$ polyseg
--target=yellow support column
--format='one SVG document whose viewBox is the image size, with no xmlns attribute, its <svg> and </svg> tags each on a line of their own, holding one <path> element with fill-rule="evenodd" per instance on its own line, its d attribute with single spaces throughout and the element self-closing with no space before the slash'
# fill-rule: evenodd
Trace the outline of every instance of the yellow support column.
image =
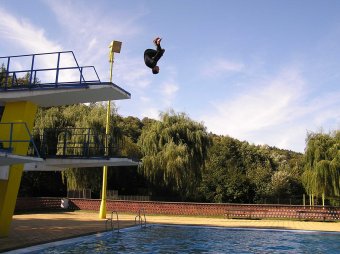
<svg viewBox="0 0 340 254">
<path fill-rule="evenodd" d="M 0 237 L 4 237 L 8 236 L 11 222 L 14 211 L 24 165 L 22 164 L 10 165 L 8 180 L 0 180 Z M 26 122 L 29 131 L 31 132 L 33 128 L 35 116 L 37 109 L 37 105 L 30 102 L 9 102 L 11 103 L 6 103 L 1 122 Z M 13 130 L 12 137 L 13 140 L 27 140 L 28 134 L 24 125 L 19 125 Z M 13 150 L 13 154 L 20 155 L 26 155 L 28 150 L 29 142 L 21 142 L 15 143 L 12 144 Z M 0 137 L 6 135 L 8 139 L 8 134 L 5 130 L 0 130 Z"/>
<path fill-rule="evenodd" d="M 106 200 L 107 194 L 106 196 L 107 186 L 107 174 L 108 168 L 107 166 L 103 166 L 103 172 L 102 191 L 102 196 L 99 214 L 99 218 L 102 219 L 106 219 Z M 107 115 L 106 124 L 106 138 L 109 134 L 110 132 L 110 100 L 108 103 Z M 109 143 L 107 137 L 105 143 L 105 154 L 107 157 L 108 153 L 108 147 Z"/>
<path fill-rule="evenodd" d="M 106 217 L 106 200 L 107 194 L 106 196 L 107 186 L 107 176 L 108 168 L 107 166 L 103 166 L 103 176 L 102 191 L 101 206 L 100 204 L 99 218 L 101 219 L 105 219 Z M 122 43 L 118 41 L 112 41 L 109 46 L 110 50 L 109 54 L 110 70 L 110 82 L 112 82 L 112 72 L 114 60 L 114 53 L 120 53 Z M 110 132 L 110 125 L 111 107 L 111 103 L 109 100 L 108 102 L 107 114 L 106 119 L 106 134 L 105 151 L 105 155 L 108 156 L 108 140 L 107 138 Z"/>
</svg>

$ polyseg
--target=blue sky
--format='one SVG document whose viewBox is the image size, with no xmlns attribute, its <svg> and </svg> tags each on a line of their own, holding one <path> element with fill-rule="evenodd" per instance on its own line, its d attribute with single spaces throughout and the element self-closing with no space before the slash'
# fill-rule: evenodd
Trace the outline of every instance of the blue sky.
<svg viewBox="0 0 340 254">
<path fill-rule="evenodd" d="M 68 50 L 73 50 L 80 65 L 95 65 L 101 79 L 109 81 L 108 45 L 113 40 L 123 41 L 122 52 L 115 56 L 113 82 L 132 93 L 131 100 L 117 102 L 118 113 L 124 116 L 148 117 L 157 118 L 160 112 L 173 109 L 177 112 L 184 112 L 195 121 L 203 122 L 209 131 L 258 144 L 263 144 L 303 152 L 307 131 L 327 131 L 340 129 L 340 1 L 282 0 L 233 0 L 170 0 L 166 1 L 144 0 L 96 0 L 48 0 L 0 0 L 0 56 Z M 152 39 L 158 35 L 163 38 L 162 46 L 167 50 L 159 63 L 161 73 L 154 75 L 143 63 L 143 53 L 146 48 L 153 48 Z"/>
</svg>

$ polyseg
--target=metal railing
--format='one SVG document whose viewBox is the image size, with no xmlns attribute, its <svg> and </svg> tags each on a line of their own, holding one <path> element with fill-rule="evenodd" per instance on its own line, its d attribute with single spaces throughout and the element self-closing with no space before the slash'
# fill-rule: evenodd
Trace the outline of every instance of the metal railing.
<svg viewBox="0 0 340 254">
<path fill-rule="evenodd" d="M 110 223 L 111 229 L 111 231 L 114 231 L 115 229 L 115 223 L 117 226 L 117 232 L 119 233 L 120 228 L 119 224 L 119 220 L 118 213 L 117 211 L 112 211 L 111 213 L 111 217 L 108 219 L 107 219 L 105 223 L 105 228 L 107 232 L 108 228 L 108 223 Z M 113 217 L 114 213 L 116 215 L 116 219 L 115 221 Z"/>
<path fill-rule="evenodd" d="M 17 143 L 28 143 L 29 147 L 29 151 L 28 153 L 32 156 L 36 157 L 40 157 L 40 154 L 26 123 L 27 122 L 2 122 L 4 123 L 0 123 L 0 152 L 2 149 L 2 151 L 10 153 L 15 153 L 15 147 Z M 25 134 L 27 138 L 19 139 L 15 139 L 13 135 L 17 133 Z"/>
<path fill-rule="evenodd" d="M 72 190 L 68 189 L 67 192 L 67 198 L 78 198 L 87 199 L 91 199 L 91 189 L 78 189 Z"/>
<path fill-rule="evenodd" d="M 142 228 L 144 227 L 145 229 L 146 225 L 146 220 L 145 211 L 144 209 L 140 209 L 138 212 L 138 213 L 135 218 L 135 225 L 139 224 L 141 227 Z"/>
<path fill-rule="evenodd" d="M 86 86 L 89 84 L 95 84 L 101 82 L 94 66 L 79 66 L 73 51 L 62 51 L 60 52 L 55 52 L 23 55 L 0 57 L 0 74 L 0 91 L 30 89 L 41 89 L 63 87 L 73 87 Z M 51 68 L 39 68 L 35 66 L 36 61 L 38 56 L 52 56 L 56 56 L 55 66 Z M 16 65 L 10 63 L 17 58 L 29 58 L 30 67 L 19 70 L 13 70 Z M 71 81 L 61 82 L 60 79 L 60 73 L 63 71 L 76 71 L 78 78 Z M 62 56 L 66 54 L 70 54 L 74 65 L 69 67 L 62 67 L 61 62 Z M 84 71 L 89 69 L 96 78 L 93 80 L 85 80 L 84 75 Z M 47 82 L 39 79 L 43 76 L 39 74 L 48 75 L 53 82 Z M 49 58 L 49 63 L 52 61 Z"/>
<path fill-rule="evenodd" d="M 34 130 L 35 134 L 35 142 L 41 155 L 43 158 L 52 157 L 77 157 L 84 158 L 105 157 L 109 158 L 114 156 L 117 157 L 119 147 L 121 146 L 121 142 L 117 139 L 100 131 L 97 131 L 91 128 L 64 128 L 60 129 L 48 128 L 40 130 Z M 107 146 L 109 153 L 105 156 L 105 147 Z"/>
</svg>

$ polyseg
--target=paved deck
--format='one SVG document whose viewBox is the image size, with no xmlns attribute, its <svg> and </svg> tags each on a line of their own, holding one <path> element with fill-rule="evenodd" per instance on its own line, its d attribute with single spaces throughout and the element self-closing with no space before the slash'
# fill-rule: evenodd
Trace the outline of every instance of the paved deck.
<svg viewBox="0 0 340 254">
<path fill-rule="evenodd" d="M 12 222 L 9 237 L 5 238 L 0 238 L 0 252 L 16 249 L 39 244 L 69 238 L 105 231 L 105 220 L 98 219 L 98 212 L 74 211 L 76 212 L 67 212 L 15 215 Z M 204 225 L 229 227 L 281 229 L 294 230 L 306 230 L 329 231 L 340 232 L 340 222 L 321 222 L 301 221 L 279 220 L 247 220 L 198 217 L 146 215 L 147 223 L 179 224 L 194 225 Z M 133 226 L 135 222 L 135 215 L 131 214 L 119 214 L 120 228 Z"/>
</svg>

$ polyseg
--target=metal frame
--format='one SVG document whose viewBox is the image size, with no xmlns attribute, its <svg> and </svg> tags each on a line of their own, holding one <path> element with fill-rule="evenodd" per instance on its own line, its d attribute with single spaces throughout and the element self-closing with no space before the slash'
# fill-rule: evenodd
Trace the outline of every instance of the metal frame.
<svg viewBox="0 0 340 254">
<path fill-rule="evenodd" d="M 12 56 L 0 57 L 0 59 L 7 59 L 6 67 L 6 76 L 4 82 L 0 80 L 0 90 L 7 91 L 7 90 L 14 91 L 12 90 L 35 89 L 42 89 L 64 87 L 62 88 L 68 87 L 72 88 L 82 86 L 86 87 L 87 85 L 94 84 L 100 84 L 101 82 L 97 72 L 94 66 L 79 66 L 78 62 L 73 52 L 74 51 L 62 51 L 58 52 L 42 53 Z M 44 55 L 57 55 L 57 60 L 55 68 L 46 68 L 36 69 L 34 65 L 36 56 L 41 56 Z M 19 58 L 21 57 L 31 57 L 31 67 L 27 70 L 11 71 L 11 58 Z M 62 70 L 79 70 L 79 81 L 59 82 L 59 72 Z M 37 73 L 46 71 L 56 71 L 55 81 L 51 83 L 37 83 Z M 72 55 L 76 65 L 72 67 L 60 67 L 60 61 L 63 54 L 70 54 Z M 90 80 L 86 81 L 83 75 L 84 69 L 91 69 L 98 79 L 95 80 Z M 17 77 L 19 73 L 25 73 L 29 74 L 29 82 L 24 85 L 18 84 L 18 80 Z M 13 78 L 11 82 L 9 82 L 9 77 Z"/>
<path fill-rule="evenodd" d="M 39 130 L 35 130 L 36 144 L 43 158 L 89 158 L 102 158 L 117 157 L 116 151 L 122 145 L 110 135 L 96 131 L 92 128 L 81 128 L 69 127 L 67 128 L 46 128 Z M 53 135 L 55 140 L 53 142 L 48 135 Z M 106 155 L 103 154 L 106 149 L 110 152 Z"/>
<path fill-rule="evenodd" d="M 0 139 L 0 145 L 1 143 L 0 151 L 4 151 L 9 153 L 13 153 L 14 148 L 13 144 L 18 143 L 28 143 L 33 146 L 33 155 L 40 158 L 40 154 L 35 143 L 26 123 L 27 122 L 2 122 L 4 123 L 0 123 L 0 129 L 5 129 L 9 128 L 8 139 L 7 138 L 3 139 Z M 13 131 L 15 126 L 17 126 L 18 125 L 22 125 L 25 127 L 27 134 L 29 137 L 29 139 L 17 140 L 13 139 Z"/>
</svg>

